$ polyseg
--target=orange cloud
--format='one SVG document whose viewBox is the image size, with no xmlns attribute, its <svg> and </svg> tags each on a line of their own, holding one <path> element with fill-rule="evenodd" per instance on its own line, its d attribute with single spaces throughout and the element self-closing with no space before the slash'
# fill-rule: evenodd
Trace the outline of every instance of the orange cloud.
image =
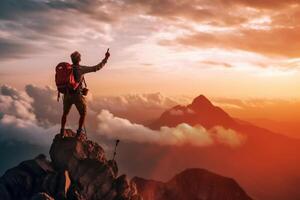
<svg viewBox="0 0 300 200">
<path fill-rule="evenodd" d="M 200 48 L 212 48 L 237 49 L 254 52 L 266 55 L 277 56 L 283 56 L 295 58 L 300 56 L 300 42 L 297 38 L 300 32 L 300 27 L 295 28 L 276 28 L 268 30 L 242 29 L 235 32 L 225 33 L 214 33 L 196 32 L 190 35 L 180 37 L 173 41 L 163 41 L 162 45 L 163 44 L 172 44 L 174 45 L 179 44 L 187 46 L 192 46 Z"/>
</svg>

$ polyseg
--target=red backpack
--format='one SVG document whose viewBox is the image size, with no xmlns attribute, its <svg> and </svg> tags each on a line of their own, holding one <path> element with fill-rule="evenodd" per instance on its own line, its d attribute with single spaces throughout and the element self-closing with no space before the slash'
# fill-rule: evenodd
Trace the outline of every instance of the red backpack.
<svg viewBox="0 0 300 200">
<path fill-rule="evenodd" d="M 69 90 L 70 89 L 76 90 L 80 83 L 76 82 L 73 73 L 73 68 L 71 64 L 64 62 L 60 62 L 56 67 L 56 69 L 55 80 L 58 92 L 58 96 L 57 101 L 59 101 L 60 93 L 66 94 Z"/>
</svg>

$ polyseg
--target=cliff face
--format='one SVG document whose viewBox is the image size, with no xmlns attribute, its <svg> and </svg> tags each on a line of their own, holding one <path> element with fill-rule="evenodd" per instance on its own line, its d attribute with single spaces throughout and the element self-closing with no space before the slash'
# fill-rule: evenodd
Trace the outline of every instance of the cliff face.
<svg viewBox="0 0 300 200">
<path fill-rule="evenodd" d="M 136 184 L 139 191 L 145 200 L 172 200 L 176 199 L 185 200 L 245 200 L 252 200 L 241 187 L 232 179 L 221 176 L 202 169 L 187 169 L 174 177 L 169 181 L 165 183 L 160 182 L 151 180 L 148 180 L 136 177 L 132 179 Z"/>
<path fill-rule="evenodd" d="M 0 200 L 25 200 L 30 199 L 85 200 L 103 199 L 108 200 L 126 199 L 136 200 L 141 199 L 137 192 L 135 184 L 129 181 L 125 175 L 118 176 L 118 170 L 116 162 L 105 158 L 104 151 L 98 144 L 86 139 L 85 137 L 75 138 L 75 133 L 67 129 L 65 138 L 61 138 L 58 134 L 54 139 L 50 151 L 51 161 L 46 160 L 45 156 L 41 155 L 32 160 L 25 161 L 16 167 L 9 170 L 0 178 Z"/>
</svg>

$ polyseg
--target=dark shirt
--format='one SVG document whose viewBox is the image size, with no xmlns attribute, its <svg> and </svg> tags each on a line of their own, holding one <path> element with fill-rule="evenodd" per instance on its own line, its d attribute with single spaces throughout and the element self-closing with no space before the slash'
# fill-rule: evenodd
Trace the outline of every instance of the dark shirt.
<svg viewBox="0 0 300 200">
<path fill-rule="evenodd" d="M 95 72 L 99 70 L 104 66 L 106 62 L 103 62 L 103 61 L 98 64 L 94 66 L 89 66 L 73 65 L 73 74 L 76 82 L 79 83 L 80 83 L 76 90 L 70 93 L 80 93 L 83 87 L 82 83 L 84 82 L 84 74 L 92 72 Z"/>
</svg>

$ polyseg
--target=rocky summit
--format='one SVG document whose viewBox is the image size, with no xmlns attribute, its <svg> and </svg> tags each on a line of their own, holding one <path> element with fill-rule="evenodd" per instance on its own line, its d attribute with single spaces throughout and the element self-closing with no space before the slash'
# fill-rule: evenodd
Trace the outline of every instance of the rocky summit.
<svg viewBox="0 0 300 200">
<path fill-rule="evenodd" d="M 96 143 L 89 140 L 84 136 L 77 138 L 75 136 L 76 134 L 70 130 L 66 130 L 64 139 L 58 133 L 55 137 L 50 149 L 50 155 L 51 161 L 48 161 L 44 155 L 40 155 L 31 160 L 24 161 L 14 168 L 7 170 L 5 174 L 0 178 L 0 199 L 3 200 L 90 200 L 96 200 L 100 199 L 107 200 L 139 200 L 143 198 L 138 194 L 135 183 L 128 180 L 127 175 L 122 175 L 118 176 L 118 168 L 115 160 L 107 160 L 105 156 L 104 151 L 101 146 Z"/>
</svg>

